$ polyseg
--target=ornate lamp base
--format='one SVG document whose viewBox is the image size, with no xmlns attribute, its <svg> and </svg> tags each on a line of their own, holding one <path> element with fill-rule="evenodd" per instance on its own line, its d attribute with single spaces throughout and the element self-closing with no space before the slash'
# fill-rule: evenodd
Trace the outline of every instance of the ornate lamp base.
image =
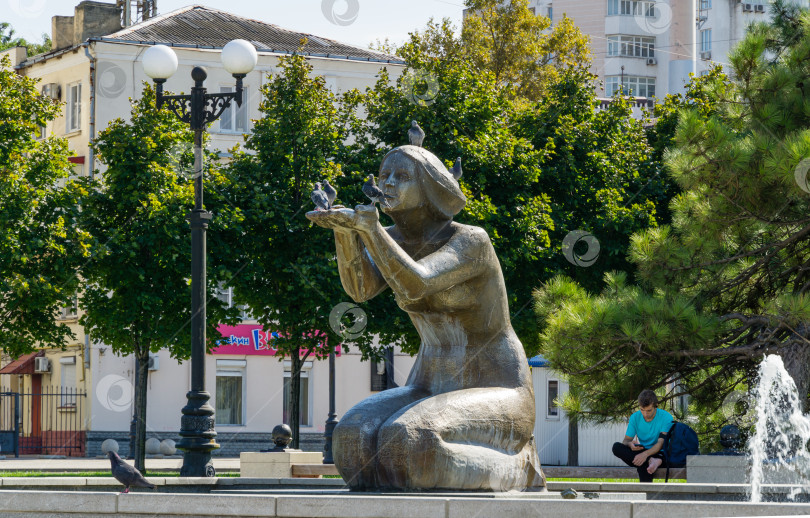
<svg viewBox="0 0 810 518">
<path fill-rule="evenodd" d="M 203 477 L 212 477 L 217 475 L 211 460 L 211 451 L 220 447 L 215 441 L 216 433 L 215 429 L 214 410 L 208 403 L 211 395 L 205 391 L 191 391 L 187 393 L 188 403 L 182 410 L 181 427 L 179 434 L 181 438 L 176 447 L 184 452 L 183 465 L 180 472 L 180 476 Z"/>
</svg>

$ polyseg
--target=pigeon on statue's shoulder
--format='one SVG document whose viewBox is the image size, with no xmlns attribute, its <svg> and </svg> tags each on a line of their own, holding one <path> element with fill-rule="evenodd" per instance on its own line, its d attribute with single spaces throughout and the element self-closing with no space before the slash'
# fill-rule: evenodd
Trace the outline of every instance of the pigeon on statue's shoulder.
<svg viewBox="0 0 810 518">
<path fill-rule="evenodd" d="M 454 179 L 459 180 L 463 174 L 461 162 L 461 157 L 457 157 L 457 158 L 451 171 L 451 173 L 454 178 Z"/>
</svg>

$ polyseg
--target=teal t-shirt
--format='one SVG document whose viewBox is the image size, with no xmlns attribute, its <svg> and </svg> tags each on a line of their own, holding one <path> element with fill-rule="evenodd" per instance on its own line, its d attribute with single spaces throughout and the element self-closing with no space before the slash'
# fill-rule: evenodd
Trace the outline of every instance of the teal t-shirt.
<svg viewBox="0 0 810 518">
<path fill-rule="evenodd" d="M 659 408 L 653 418 L 650 422 L 645 421 L 641 411 L 637 411 L 630 416 L 626 436 L 632 437 L 637 437 L 640 444 L 648 449 L 656 444 L 660 433 L 668 433 L 673 423 L 673 418 L 671 414 L 666 411 Z"/>
</svg>

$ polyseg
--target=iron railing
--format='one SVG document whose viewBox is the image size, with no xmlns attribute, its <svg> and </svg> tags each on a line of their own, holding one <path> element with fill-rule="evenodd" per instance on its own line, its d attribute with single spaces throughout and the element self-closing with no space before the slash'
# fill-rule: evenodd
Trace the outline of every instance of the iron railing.
<svg viewBox="0 0 810 518">
<path fill-rule="evenodd" d="M 53 386 L 25 392 L 13 391 L 7 388 L 0 388 L 0 454 L 30 455 L 35 454 L 77 456 L 85 456 L 86 432 L 84 406 L 87 395 L 85 391 L 70 387 Z"/>
</svg>

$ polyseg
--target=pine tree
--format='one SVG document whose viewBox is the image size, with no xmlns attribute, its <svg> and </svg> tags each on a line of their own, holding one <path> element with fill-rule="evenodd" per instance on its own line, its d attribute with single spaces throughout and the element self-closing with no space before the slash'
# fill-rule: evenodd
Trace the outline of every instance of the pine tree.
<svg viewBox="0 0 810 518">
<path fill-rule="evenodd" d="M 588 388 L 571 409 L 599 420 L 629 413 L 639 392 L 646 387 L 659 390 L 665 402 L 687 392 L 706 414 L 718 409 L 730 392 L 750 385 L 755 365 L 766 354 L 779 353 L 805 399 L 810 389 L 810 210 L 810 189 L 806 175 L 810 167 L 810 104 L 807 99 L 810 71 L 805 64 L 810 53 L 810 13 L 794 11 L 793 24 L 777 16 L 777 24 L 756 24 L 730 55 L 732 81 L 717 73 L 704 84 L 712 106 L 689 106 L 680 111 L 674 145 L 665 155 L 667 170 L 682 191 L 671 201 L 672 224 L 636 233 L 629 250 L 629 259 L 637 268 L 637 283 L 630 283 L 625 273 L 608 273 L 604 291 L 594 296 L 571 278 L 557 277 L 542 285 L 535 295 L 536 309 L 542 330 L 542 350 L 554 368 L 566 374 L 572 383 Z M 776 9 L 788 9 L 777 2 Z"/>
</svg>

